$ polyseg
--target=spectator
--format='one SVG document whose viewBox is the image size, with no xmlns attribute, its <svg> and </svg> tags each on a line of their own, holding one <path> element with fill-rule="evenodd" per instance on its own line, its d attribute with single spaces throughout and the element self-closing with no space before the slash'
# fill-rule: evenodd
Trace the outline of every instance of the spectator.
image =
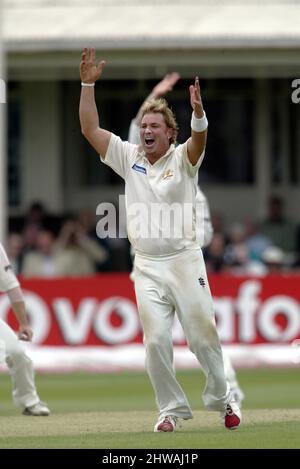
<svg viewBox="0 0 300 469">
<path fill-rule="evenodd" d="M 252 260 L 261 260 L 262 252 L 268 247 L 272 245 L 272 241 L 266 236 L 262 233 L 259 232 L 259 227 L 257 223 L 250 219 L 245 221 L 246 233 L 246 244 L 248 248 L 249 254 L 249 258 Z"/>
<path fill-rule="evenodd" d="M 229 238 L 230 242 L 225 249 L 225 255 L 224 253 L 225 262 L 230 268 L 230 273 L 234 275 L 259 275 L 259 276 L 264 274 L 264 267 L 262 263 L 258 260 L 251 260 L 249 254 L 249 250 L 246 241 L 246 231 L 244 225 L 237 223 L 232 226 L 229 233 Z"/>
<path fill-rule="evenodd" d="M 34 250 L 36 250 L 40 228 L 37 224 L 33 223 L 30 222 L 25 225 L 22 232 L 23 244 L 23 250 L 24 254 L 30 252 Z"/>
<path fill-rule="evenodd" d="M 266 269 L 266 274 L 272 275 L 281 274 L 283 274 L 282 273 L 284 269 L 284 257 L 285 259 L 284 253 L 281 249 L 275 246 L 270 246 L 264 251 L 262 255 L 262 259 L 265 265 Z"/>
<path fill-rule="evenodd" d="M 225 249 L 225 242 L 224 235 L 218 231 L 213 234 L 212 240 L 209 246 L 205 249 L 204 253 L 204 257 L 208 274 L 215 273 L 219 273 L 223 271 L 225 267 L 224 255 Z"/>
<path fill-rule="evenodd" d="M 24 260 L 23 272 L 23 276 L 34 277 L 81 276 L 92 275 L 96 271 L 94 262 L 100 262 L 106 259 L 107 253 L 98 244 L 81 233 L 75 221 L 70 219 L 65 222 L 56 241 L 54 236 L 50 231 L 44 230 L 39 232 L 37 243 L 37 250 L 31 252 L 25 255 Z"/>
<path fill-rule="evenodd" d="M 96 272 L 96 263 L 100 263 L 105 262 L 108 256 L 107 251 L 94 240 L 86 235 L 81 225 L 77 222 L 71 219 L 67 219 L 63 225 L 56 244 L 56 248 L 59 249 L 62 263 L 62 274 L 73 276 L 90 275 Z"/>
<path fill-rule="evenodd" d="M 28 212 L 26 216 L 26 223 L 31 223 L 35 224 L 38 228 L 40 228 L 44 227 L 44 222 L 47 216 L 45 208 L 42 203 L 38 202 L 33 202 L 30 206 Z"/>
<path fill-rule="evenodd" d="M 290 221 L 286 219 L 284 212 L 284 202 L 282 198 L 278 196 L 271 196 L 269 200 L 268 211 L 268 216 L 266 220 L 262 222 L 260 230 L 264 235 L 271 239 L 273 245 L 278 247 L 287 253 L 295 253 L 297 246 L 297 234 L 296 225 Z"/>
<path fill-rule="evenodd" d="M 96 222 L 94 214 L 90 209 L 86 208 L 79 211 L 77 219 L 77 225 L 81 235 L 86 237 L 96 243 L 100 246 L 101 250 L 105 251 L 106 256 L 103 255 L 99 261 L 95 260 L 95 268 L 97 272 L 101 272 L 109 270 L 111 262 L 111 252 L 109 244 L 105 239 L 101 239 L 97 236 L 96 231 Z"/>
<path fill-rule="evenodd" d="M 246 235 L 245 229 L 243 225 L 239 223 L 236 223 L 231 226 L 229 233 L 229 242 L 225 249 L 225 261 L 227 265 L 234 266 L 239 266 L 243 265 L 247 262 L 248 258 L 248 249 L 245 241 Z"/>
<path fill-rule="evenodd" d="M 23 275 L 29 277 L 54 277 L 62 274 L 61 256 L 55 249 L 55 242 L 53 234 L 50 231 L 44 230 L 37 233 L 36 248 L 25 254 L 22 272 Z"/>
</svg>

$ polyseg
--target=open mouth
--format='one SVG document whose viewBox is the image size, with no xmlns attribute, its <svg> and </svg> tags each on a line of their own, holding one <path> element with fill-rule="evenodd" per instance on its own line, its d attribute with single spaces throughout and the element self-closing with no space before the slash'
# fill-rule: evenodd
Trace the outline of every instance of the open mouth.
<svg viewBox="0 0 300 469">
<path fill-rule="evenodd" d="M 144 142 L 145 142 L 145 146 L 148 148 L 151 148 L 155 143 L 155 139 L 150 137 L 145 137 Z"/>
</svg>

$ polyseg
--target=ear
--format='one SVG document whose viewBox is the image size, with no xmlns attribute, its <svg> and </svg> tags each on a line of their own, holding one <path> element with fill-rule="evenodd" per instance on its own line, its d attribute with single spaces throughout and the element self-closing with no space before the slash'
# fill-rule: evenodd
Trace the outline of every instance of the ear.
<svg viewBox="0 0 300 469">
<path fill-rule="evenodd" d="M 168 128 L 167 130 L 167 134 L 169 141 L 174 135 L 174 129 L 170 128 Z"/>
</svg>

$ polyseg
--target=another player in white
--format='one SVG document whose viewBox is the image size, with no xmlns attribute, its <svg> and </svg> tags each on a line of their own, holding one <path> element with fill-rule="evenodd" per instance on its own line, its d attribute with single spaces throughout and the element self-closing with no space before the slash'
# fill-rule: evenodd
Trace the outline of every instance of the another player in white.
<svg viewBox="0 0 300 469">
<path fill-rule="evenodd" d="M 208 409 L 220 412 L 226 428 L 231 429 L 237 428 L 241 421 L 241 414 L 238 406 L 232 398 L 229 383 L 225 380 L 222 352 L 216 327 L 212 300 L 202 254 L 196 234 L 196 195 L 198 170 L 204 157 L 207 131 L 207 120 L 202 106 L 198 77 L 189 88 L 191 105 L 193 110 L 191 125 L 192 129 L 191 136 L 183 145 L 174 146 L 177 134 L 177 124 L 174 116 L 164 100 L 152 100 L 143 108 L 140 134 L 141 146 L 134 145 L 101 128 L 94 93 L 94 85 L 103 72 L 105 60 L 96 65 L 94 49 L 84 49 L 80 66 L 82 85 L 79 111 L 82 132 L 101 157 L 102 161 L 114 169 L 125 181 L 128 237 L 135 251 L 135 289 L 138 308 L 144 331 L 146 350 L 146 367 L 155 392 L 159 413 L 158 421 L 154 428 L 156 432 L 175 431 L 177 418 L 192 419 L 192 413 L 185 394 L 176 379 L 173 364 L 172 325 L 176 311 L 186 336 L 189 347 L 199 361 L 206 376 L 206 385 L 203 395 L 204 404 Z M 191 214 L 178 224 L 175 218 L 169 227 L 176 236 L 167 233 L 161 225 L 165 220 L 165 213 L 173 204 L 182 208 L 192 208 Z M 137 207 L 141 209 L 138 220 L 134 217 Z"/>
<path fill-rule="evenodd" d="M 146 102 L 153 99 L 158 99 L 173 89 L 174 86 L 180 78 L 179 72 L 173 72 L 165 75 L 165 77 L 159 82 L 155 86 L 140 107 L 134 119 L 132 119 L 129 130 L 128 141 L 133 144 L 140 145 L 140 127 L 143 107 Z M 203 248 L 207 247 L 211 242 L 214 232 L 211 220 L 209 205 L 206 197 L 198 185 L 197 190 L 196 199 L 197 203 L 202 204 L 203 208 L 202 212 L 204 217 L 203 224 L 203 228 L 204 232 L 202 238 L 203 243 L 199 246 Z M 236 374 L 231 362 L 229 355 L 223 349 L 223 355 L 225 376 L 229 383 L 233 397 L 239 406 L 241 406 L 245 396 L 239 385 Z M 130 277 L 134 282 L 134 268 L 131 273 Z M 134 258 L 134 251 L 132 247 L 131 250 L 132 258 Z"/>
<path fill-rule="evenodd" d="M 18 339 L 25 341 L 31 341 L 33 333 L 28 323 L 23 294 L 19 282 L 14 274 L 8 258 L 2 245 L 0 242 L 0 291 L 6 292 L 11 303 L 12 308 L 19 323 L 19 327 L 18 338 L 12 329 L 0 318 L 0 341 L 3 348 L 2 350 L 11 376 L 13 391 L 12 391 L 14 403 L 23 409 L 23 415 L 40 416 L 48 416 L 50 413 L 49 409 L 45 403 L 41 402 L 36 390 L 34 379 L 34 373 L 32 361 L 27 355 Z"/>
</svg>

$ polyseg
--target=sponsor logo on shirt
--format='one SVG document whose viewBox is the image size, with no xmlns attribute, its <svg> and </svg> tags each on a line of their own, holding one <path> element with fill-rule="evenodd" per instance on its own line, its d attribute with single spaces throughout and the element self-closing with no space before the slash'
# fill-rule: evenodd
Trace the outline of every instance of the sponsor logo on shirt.
<svg viewBox="0 0 300 469">
<path fill-rule="evenodd" d="M 136 164 L 135 163 L 132 167 L 132 169 L 138 172 L 142 172 L 141 173 L 147 174 L 146 168 L 143 167 Z"/>
<path fill-rule="evenodd" d="M 173 177 L 174 173 L 171 169 L 168 169 L 163 176 L 162 180 L 163 178 L 163 180 L 168 179 L 172 177 Z"/>
</svg>

